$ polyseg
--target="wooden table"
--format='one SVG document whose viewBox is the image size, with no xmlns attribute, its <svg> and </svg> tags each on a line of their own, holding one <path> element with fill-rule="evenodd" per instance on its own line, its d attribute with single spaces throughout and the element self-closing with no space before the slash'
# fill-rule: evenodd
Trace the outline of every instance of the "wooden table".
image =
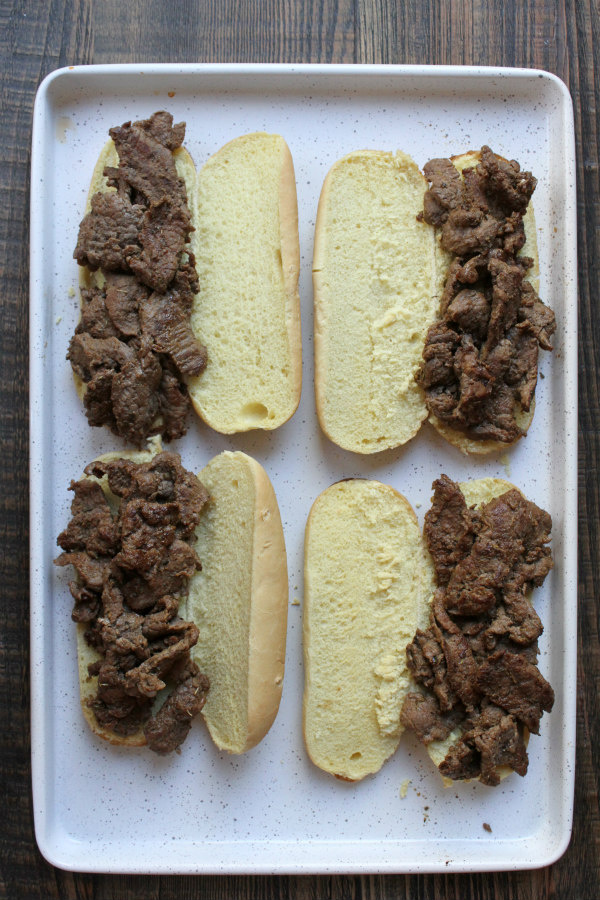
<svg viewBox="0 0 600 900">
<path fill-rule="evenodd" d="M 0 235 L 2 405 L 0 491 L 3 564 L 0 631 L 0 719 L 2 818 L 0 833 L 0 898 L 96 898 L 158 898 L 227 897 L 378 898 L 518 898 L 522 900 L 597 900 L 600 896 L 600 822 L 598 792 L 600 731 L 598 610 L 596 590 L 600 592 L 599 536 L 600 384 L 598 357 L 600 325 L 593 308 L 600 279 L 600 215 L 598 91 L 595 70 L 600 71 L 598 0 L 363 0 L 181 0 L 169 3 L 158 0 L 54 0 L 0 0 L 1 96 Z M 577 770 L 573 839 L 564 857 L 551 868 L 530 872 L 450 876 L 278 877 L 136 877 L 69 874 L 50 867 L 39 854 L 34 840 L 30 786 L 28 666 L 28 387 L 28 206 L 32 106 L 37 86 L 47 73 L 64 65 L 142 61 L 173 62 L 217 61 L 472 64 L 535 67 L 553 71 L 568 84 L 574 101 L 577 150 L 580 279 L 579 552 L 579 680 Z"/>
</svg>

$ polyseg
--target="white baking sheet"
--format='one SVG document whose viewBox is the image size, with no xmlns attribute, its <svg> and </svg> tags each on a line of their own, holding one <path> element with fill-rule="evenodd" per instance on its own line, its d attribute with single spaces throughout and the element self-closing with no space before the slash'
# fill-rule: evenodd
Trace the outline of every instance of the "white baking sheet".
<svg viewBox="0 0 600 900">
<path fill-rule="evenodd" d="M 53 73 L 40 87 L 35 108 L 31 192 L 31 655 L 33 791 L 37 840 L 46 859 L 66 869 L 110 872 L 395 872 L 521 869 L 549 864 L 563 852 L 570 836 L 574 769 L 576 618 L 576 313 L 574 144 L 571 102 L 565 86 L 553 76 L 537 71 L 431 67 L 136 65 L 69 68 Z M 270 474 L 279 498 L 288 551 L 290 587 L 287 665 L 281 709 L 271 732 L 259 746 L 241 758 L 218 753 L 198 720 L 180 755 L 167 759 L 111 747 L 91 737 L 79 711 L 74 635 L 67 573 L 52 566 L 56 537 L 69 518 L 68 485 L 95 456 L 121 445 L 106 429 L 90 429 L 77 399 L 64 353 L 78 317 L 77 268 L 72 255 L 92 168 L 110 126 L 148 115 L 160 107 L 187 121 L 186 143 L 198 167 L 230 138 L 254 130 L 278 131 L 287 139 L 295 162 L 299 203 L 304 374 L 302 402 L 294 418 L 275 433 L 222 437 L 191 418 L 188 435 L 173 446 L 194 471 L 221 449 L 240 448 L 257 457 Z M 302 670 L 301 645 L 303 529 L 311 503 L 320 491 L 341 477 L 366 476 L 395 485 L 423 515 L 433 479 L 443 472 L 456 479 L 491 475 L 509 478 L 552 514 L 555 569 L 537 595 L 536 605 L 545 624 L 539 665 L 557 692 L 554 711 L 542 719 L 541 736 L 530 739 L 530 771 L 525 779 L 513 776 L 496 789 L 475 784 L 444 789 L 423 748 L 409 734 L 378 775 L 351 786 L 313 768 L 304 750 L 301 726 Z M 542 354 L 536 413 L 529 435 L 509 452 L 485 460 L 465 459 L 426 427 L 403 449 L 364 458 L 337 449 L 318 430 L 313 395 L 311 261 L 316 206 L 324 176 L 335 159 L 357 148 L 404 149 L 422 166 L 431 157 L 455 154 L 485 144 L 534 172 L 540 181 L 534 198 L 539 234 L 542 297 L 555 309 L 559 321 L 554 354 Z"/>
</svg>

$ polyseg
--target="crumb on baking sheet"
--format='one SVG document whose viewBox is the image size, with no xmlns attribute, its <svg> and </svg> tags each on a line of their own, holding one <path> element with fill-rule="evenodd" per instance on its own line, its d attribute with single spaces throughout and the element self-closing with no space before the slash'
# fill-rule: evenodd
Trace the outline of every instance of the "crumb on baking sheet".
<svg viewBox="0 0 600 900">
<path fill-rule="evenodd" d="M 409 785 L 411 781 L 408 777 L 402 781 L 400 788 L 399 795 L 401 799 L 406 798 Z"/>
<path fill-rule="evenodd" d="M 483 824 L 483 828 L 486 832 L 491 833 L 492 831 L 492 829 L 489 823 L 485 822 Z"/>
</svg>

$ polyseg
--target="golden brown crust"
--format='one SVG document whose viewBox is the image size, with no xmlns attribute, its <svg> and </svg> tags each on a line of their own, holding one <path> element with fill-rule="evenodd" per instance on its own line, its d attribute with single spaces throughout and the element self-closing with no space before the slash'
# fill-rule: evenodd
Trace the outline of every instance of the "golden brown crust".
<svg viewBox="0 0 600 900">
<path fill-rule="evenodd" d="M 302 370 L 302 352 L 299 287 L 300 257 L 296 179 L 292 156 L 287 143 L 282 139 L 282 162 L 279 192 L 279 203 L 282 269 L 284 282 L 288 336 L 293 377 L 291 418 L 299 404 L 301 392 Z"/>
<path fill-rule="evenodd" d="M 252 577 L 252 600 L 248 686 L 248 735 L 245 750 L 252 748 L 266 735 L 277 715 L 283 687 L 287 630 L 288 586 L 287 558 L 282 524 L 274 489 L 263 467 L 252 458 L 251 465 L 254 475 L 256 495 L 254 526 Z"/>
</svg>

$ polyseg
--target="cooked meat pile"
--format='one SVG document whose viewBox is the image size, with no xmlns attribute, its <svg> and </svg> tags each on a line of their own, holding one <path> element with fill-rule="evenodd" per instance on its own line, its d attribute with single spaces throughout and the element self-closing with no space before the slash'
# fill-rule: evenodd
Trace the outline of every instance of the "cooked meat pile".
<svg viewBox="0 0 600 900">
<path fill-rule="evenodd" d="M 468 507 L 458 486 L 443 474 L 434 484 L 434 499 L 425 521 L 425 536 L 435 568 L 437 586 L 427 631 L 418 630 L 407 650 L 408 669 L 423 691 L 408 693 L 402 711 L 402 722 L 413 729 L 425 744 L 444 739 L 458 726 L 462 737 L 454 743 L 439 768 L 444 776 L 457 780 L 478 778 L 487 785 L 499 784 L 498 766 L 507 766 L 524 776 L 528 765 L 523 728 L 537 734 L 542 713 L 552 709 L 555 693 L 537 668 L 538 638 L 543 629 L 539 618 L 526 596 L 528 589 L 541 585 L 553 565 L 548 543 L 551 526 L 550 516 L 513 489 L 477 509 Z"/>
<path fill-rule="evenodd" d="M 92 462 L 85 470 L 86 476 L 106 477 L 111 492 L 121 500 L 117 513 L 112 510 L 98 481 L 84 479 L 73 483 L 72 519 L 57 541 L 64 551 L 55 562 L 60 566 L 73 565 L 78 578 L 69 585 L 75 601 L 72 618 L 86 626 L 85 640 L 101 657 L 89 667 L 89 675 L 98 677 L 97 695 L 88 702 L 99 724 L 117 735 L 129 736 L 143 726 L 149 748 L 161 754 L 175 750 L 186 738 L 193 718 L 203 707 L 210 683 L 190 657 L 190 649 L 198 640 L 198 627 L 178 617 L 179 600 L 187 595 L 189 579 L 201 566 L 193 547 L 196 524 L 209 494 L 195 476 L 181 467 L 179 455 L 165 452 L 156 455 L 150 463 L 135 463 L 126 459 Z M 175 688 L 157 713 L 152 715 L 153 702 L 167 682 Z"/>
<path fill-rule="evenodd" d="M 556 329 L 554 313 L 540 300 L 526 276 L 534 261 L 530 257 L 517 255 L 525 243 L 523 217 L 537 182 L 530 172 L 522 172 L 517 162 L 504 160 L 484 145 L 479 164 L 463 171 L 464 180 L 449 159 L 433 159 L 423 168 L 431 186 L 424 196 L 424 209 L 419 218 L 441 229 L 441 246 L 453 256 L 441 299 L 439 321 L 429 329 L 417 381 L 424 388 L 428 409 L 442 421 L 473 439 L 490 439 L 511 443 L 525 433 L 516 420 L 515 412 L 530 410 L 537 381 L 538 347 L 551 351 L 550 337 Z"/>
<path fill-rule="evenodd" d="M 113 432 L 140 446 L 148 435 L 159 433 L 167 440 L 178 438 L 186 432 L 186 417 L 190 402 L 184 378 L 201 374 L 207 363 L 206 349 L 195 339 L 189 322 L 192 302 L 198 286 L 193 253 L 188 242 L 192 227 L 184 182 L 177 174 L 172 151 L 181 146 L 185 132 L 185 122 L 174 126 L 171 114 L 158 111 L 149 119 L 109 130 L 119 155 L 119 167 L 107 167 L 104 172 L 113 191 L 96 193 L 91 199 L 91 209 L 81 223 L 74 258 L 92 271 L 100 269 L 105 279 L 104 285 L 81 290 L 82 304 L 81 320 L 72 339 L 67 356 L 74 370 L 86 386 L 84 404 L 90 425 L 107 425 Z"/>
</svg>

